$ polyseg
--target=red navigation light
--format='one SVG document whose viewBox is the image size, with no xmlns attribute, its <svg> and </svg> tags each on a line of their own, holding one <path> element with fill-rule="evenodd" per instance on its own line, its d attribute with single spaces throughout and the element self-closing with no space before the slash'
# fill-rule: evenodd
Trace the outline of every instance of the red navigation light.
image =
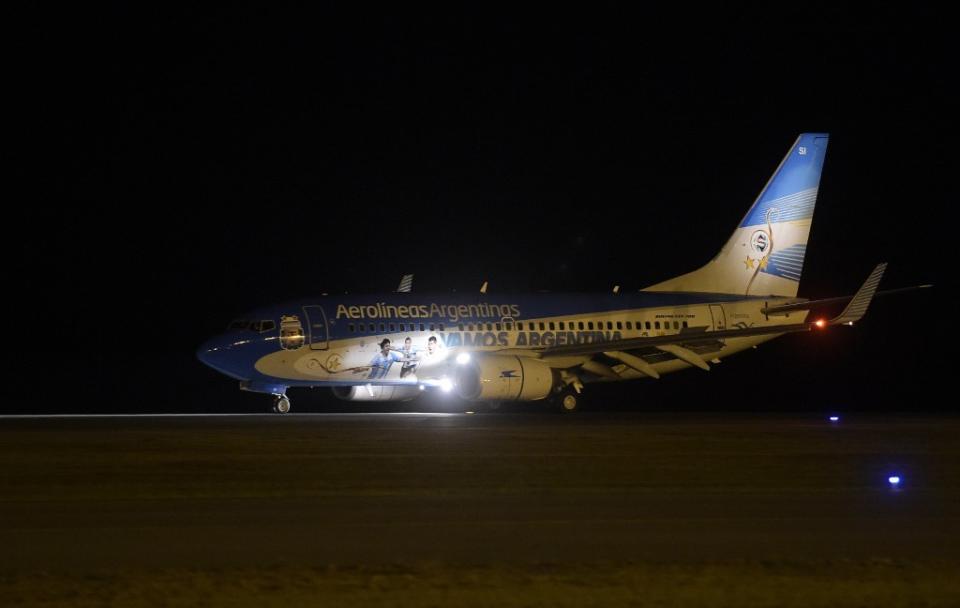
<svg viewBox="0 0 960 608">
<path fill-rule="evenodd" d="M 827 326 L 827 322 L 823 319 L 819 319 L 814 322 L 817 328 L 823 329 Z"/>
</svg>

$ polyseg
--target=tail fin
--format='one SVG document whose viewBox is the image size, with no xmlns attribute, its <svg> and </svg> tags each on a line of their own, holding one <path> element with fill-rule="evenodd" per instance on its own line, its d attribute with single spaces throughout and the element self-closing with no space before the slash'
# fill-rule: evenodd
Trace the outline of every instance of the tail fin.
<svg viewBox="0 0 960 608">
<path fill-rule="evenodd" d="M 671 291 L 783 296 L 794 297 L 797 293 L 828 140 L 828 133 L 806 133 L 800 135 L 719 254 L 703 267 L 690 273 L 647 287 L 643 291 Z"/>
</svg>

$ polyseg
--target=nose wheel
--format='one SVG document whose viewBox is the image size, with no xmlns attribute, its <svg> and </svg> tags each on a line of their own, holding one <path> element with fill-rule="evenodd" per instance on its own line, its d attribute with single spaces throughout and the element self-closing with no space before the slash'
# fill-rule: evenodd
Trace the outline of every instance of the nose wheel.
<svg viewBox="0 0 960 608">
<path fill-rule="evenodd" d="M 289 398 L 284 394 L 282 395 L 276 395 L 274 398 L 273 411 L 276 413 L 285 414 L 289 412 L 291 408 L 291 403 Z"/>
</svg>

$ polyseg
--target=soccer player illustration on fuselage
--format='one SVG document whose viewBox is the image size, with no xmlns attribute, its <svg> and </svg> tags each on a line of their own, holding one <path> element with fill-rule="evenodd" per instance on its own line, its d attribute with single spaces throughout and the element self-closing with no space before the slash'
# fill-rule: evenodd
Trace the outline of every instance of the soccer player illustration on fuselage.
<svg viewBox="0 0 960 608">
<path fill-rule="evenodd" d="M 404 341 L 404 347 L 398 352 L 403 356 L 402 360 L 403 364 L 400 371 L 400 378 L 402 379 L 415 371 L 419 363 L 418 351 L 412 346 L 412 337 L 407 337 Z"/>
<path fill-rule="evenodd" d="M 391 351 L 389 339 L 384 338 L 379 344 L 381 350 L 373 358 L 370 363 L 371 370 L 366 379 L 380 379 L 386 376 L 395 361 L 403 361 L 404 357 L 399 352 Z"/>
<path fill-rule="evenodd" d="M 443 360 L 439 344 L 436 336 L 430 336 L 428 340 L 426 350 L 420 353 L 418 359 L 418 366 L 421 370 L 426 367 L 439 362 Z"/>
</svg>

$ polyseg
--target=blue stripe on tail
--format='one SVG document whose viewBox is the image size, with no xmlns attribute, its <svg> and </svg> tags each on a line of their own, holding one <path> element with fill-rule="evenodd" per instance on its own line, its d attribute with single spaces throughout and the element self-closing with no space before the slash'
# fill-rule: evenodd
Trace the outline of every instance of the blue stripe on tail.
<svg viewBox="0 0 960 608">
<path fill-rule="evenodd" d="M 828 134 L 822 133 L 802 133 L 768 182 L 739 226 L 746 227 L 786 221 L 808 219 L 813 216 L 814 206 L 828 142 Z"/>
</svg>

